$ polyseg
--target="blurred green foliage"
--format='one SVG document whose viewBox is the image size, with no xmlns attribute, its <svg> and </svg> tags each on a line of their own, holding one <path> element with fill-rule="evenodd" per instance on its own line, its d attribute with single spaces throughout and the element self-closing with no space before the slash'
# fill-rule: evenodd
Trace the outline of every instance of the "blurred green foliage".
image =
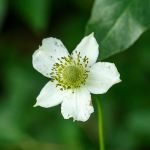
<svg viewBox="0 0 150 150">
<path fill-rule="evenodd" d="M 93 2 L 84 0 L 83 1 L 65 0 L 61 1 L 57 0 L 41 0 L 33 1 L 25 0 L 21 1 L 17 0 L 12 1 L 0 0 L 0 26 L 2 27 L 0 33 L 0 120 L 0 150 L 73 150 L 98 150 L 97 119 L 95 102 L 93 101 L 95 109 L 95 113 L 92 114 L 90 119 L 86 123 L 74 122 L 71 120 L 64 120 L 60 112 L 60 105 L 49 109 L 40 108 L 42 107 L 33 108 L 35 100 L 41 89 L 47 82 L 48 80 L 32 68 L 32 55 L 41 43 L 42 39 L 49 36 L 54 36 L 61 39 L 69 50 L 71 52 L 83 36 L 85 30 L 85 26 L 89 18 Z M 149 41 L 150 37 L 150 31 L 146 31 L 143 35 L 136 43 L 125 52 L 110 58 L 104 61 L 110 61 L 115 63 L 121 75 L 122 83 L 119 84 L 110 89 L 108 93 L 102 96 L 104 109 L 105 127 L 105 135 L 106 149 L 115 150 L 150 150 L 150 100 L 149 86 L 150 84 L 150 45 Z"/>
<path fill-rule="evenodd" d="M 31 27 L 33 31 L 38 32 L 42 32 L 46 29 L 49 22 L 50 13 L 51 7 L 51 0 L 19 0 L 14 0 L 13 2 L 12 0 L 12 5 L 17 15 L 19 15 L 21 19 Z"/>
<path fill-rule="evenodd" d="M 5 0 L 0 0 L 0 29 L 1 29 L 3 21 L 4 17 L 5 18 L 7 6 L 7 1 Z"/>
</svg>

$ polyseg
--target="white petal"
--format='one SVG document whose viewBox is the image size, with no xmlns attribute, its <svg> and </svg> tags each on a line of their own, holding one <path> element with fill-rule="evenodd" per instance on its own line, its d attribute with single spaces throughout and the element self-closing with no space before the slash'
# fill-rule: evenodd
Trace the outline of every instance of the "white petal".
<svg viewBox="0 0 150 150">
<path fill-rule="evenodd" d="M 67 50 L 61 41 L 58 39 L 50 37 L 50 38 L 43 39 L 42 44 L 43 45 L 39 48 L 42 50 L 48 53 L 46 54 L 50 56 L 51 56 L 55 59 L 60 58 L 64 56 L 67 56 L 69 54 Z"/>
<path fill-rule="evenodd" d="M 71 118 L 72 117 L 75 122 L 75 120 L 79 121 L 83 121 L 83 122 L 88 120 L 92 112 L 94 112 L 93 105 L 92 107 L 91 100 L 91 96 L 89 92 L 86 88 L 82 87 L 83 88 L 77 89 L 73 92 L 75 93 L 70 92 L 66 98 L 65 96 L 65 100 L 64 98 L 61 106 L 61 112 L 64 118 L 67 119 Z"/>
<path fill-rule="evenodd" d="M 88 73 L 88 77 L 87 80 L 86 85 L 90 92 L 96 94 L 102 94 L 108 91 L 109 88 L 113 85 L 121 81 L 120 79 L 120 75 L 115 65 L 116 64 L 104 62 L 99 62 L 95 64 L 91 67 L 89 74 Z"/>
<path fill-rule="evenodd" d="M 50 77 L 51 70 L 54 63 L 55 62 L 51 59 L 49 59 L 48 55 L 44 52 L 40 50 L 36 50 L 38 51 L 35 51 L 32 57 L 33 57 L 32 62 L 33 66 L 36 70 L 44 75 L 44 76 L 49 77 Z"/>
<path fill-rule="evenodd" d="M 76 60 L 76 52 L 74 51 L 80 52 L 81 57 L 83 57 L 87 56 L 89 58 L 89 62 L 88 65 L 91 66 L 95 63 L 98 57 L 99 53 L 99 46 L 94 36 L 94 33 L 91 33 L 91 34 L 83 38 L 80 43 L 79 43 L 75 49 L 72 54 L 75 60 Z"/>
<path fill-rule="evenodd" d="M 41 91 L 38 97 L 37 96 L 37 101 L 35 105 L 33 106 L 39 106 L 47 108 L 50 107 L 55 106 L 61 103 L 63 98 L 65 94 L 63 90 L 62 92 L 59 88 L 56 88 L 56 86 L 53 82 L 49 81 L 44 87 Z"/>
<path fill-rule="evenodd" d="M 32 59 L 33 66 L 34 68 L 45 76 L 48 77 L 50 77 L 51 70 L 54 63 L 58 61 L 57 58 L 61 58 L 61 57 L 69 55 L 68 51 L 67 50 L 64 46 L 62 42 L 58 39 L 54 38 L 50 37 L 52 38 L 47 38 L 42 41 L 42 46 L 40 46 L 38 50 L 34 52 Z"/>
</svg>

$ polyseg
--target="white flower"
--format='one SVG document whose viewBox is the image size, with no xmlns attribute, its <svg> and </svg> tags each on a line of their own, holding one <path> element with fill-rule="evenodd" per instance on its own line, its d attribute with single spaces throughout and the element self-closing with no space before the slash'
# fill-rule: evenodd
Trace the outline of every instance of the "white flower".
<svg viewBox="0 0 150 150">
<path fill-rule="evenodd" d="M 72 53 L 71 56 L 65 47 L 62 42 L 58 39 L 50 37 L 43 40 L 42 44 L 39 48 L 33 55 L 33 67 L 42 74 L 51 79 L 44 87 L 37 98 L 37 103 L 33 106 L 39 106 L 47 108 L 61 104 L 61 112 L 64 118 L 68 119 L 72 117 L 74 120 L 83 121 L 87 121 L 91 115 L 94 111 L 91 100 L 91 93 L 96 94 L 102 94 L 106 92 L 113 85 L 121 81 L 120 79 L 120 75 L 117 69 L 113 63 L 103 62 L 96 62 L 99 54 L 98 44 L 95 38 L 93 33 L 81 39 L 82 40 Z"/>
</svg>

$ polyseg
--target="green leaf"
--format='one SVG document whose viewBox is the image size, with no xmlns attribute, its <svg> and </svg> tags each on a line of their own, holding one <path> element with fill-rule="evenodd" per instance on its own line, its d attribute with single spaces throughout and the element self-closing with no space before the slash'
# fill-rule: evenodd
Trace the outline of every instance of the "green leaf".
<svg viewBox="0 0 150 150">
<path fill-rule="evenodd" d="M 94 32 L 98 42 L 100 45 L 100 49 L 101 51 L 99 59 L 104 59 L 110 56 L 119 52 L 123 51 L 129 47 L 139 38 L 141 34 L 147 30 L 150 26 L 150 0 L 96 0 L 93 9 L 91 17 L 87 25 L 86 31 L 86 35 L 88 33 Z"/>
<path fill-rule="evenodd" d="M 13 1 L 13 5 L 18 14 L 21 16 L 22 20 L 26 22 L 34 31 L 39 32 L 46 30 L 47 26 L 48 26 L 49 18 L 50 2 L 52 1 L 48 0 L 20 0 L 22 1 L 18 0 L 14 0 L 16 1 Z"/>
<path fill-rule="evenodd" d="M 5 18 L 7 5 L 7 0 L 0 0 L 0 29 L 1 29 L 4 18 Z"/>
</svg>

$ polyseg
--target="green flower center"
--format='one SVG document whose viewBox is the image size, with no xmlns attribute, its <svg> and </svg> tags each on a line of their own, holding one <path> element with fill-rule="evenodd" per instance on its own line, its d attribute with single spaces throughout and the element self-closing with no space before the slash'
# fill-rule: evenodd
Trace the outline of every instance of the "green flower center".
<svg viewBox="0 0 150 150">
<path fill-rule="evenodd" d="M 74 89 L 79 87 L 84 84 L 85 84 L 86 80 L 88 76 L 88 68 L 87 70 L 88 58 L 85 56 L 83 59 L 80 55 L 80 53 L 78 53 L 77 56 L 77 60 L 73 60 L 73 59 L 70 55 L 66 57 L 62 57 L 62 58 L 57 60 L 60 62 L 54 64 L 52 69 L 51 78 L 52 76 L 52 81 L 56 81 L 56 86 L 59 86 L 61 90 L 70 89 Z"/>
<path fill-rule="evenodd" d="M 64 81 L 68 82 L 66 83 L 71 83 L 71 84 L 75 82 L 77 82 L 78 78 L 79 80 L 82 75 L 82 71 L 79 67 L 73 66 L 69 66 L 65 68 L 63 72 L 63 77 Z"/>
<path fill-rule="evenodd" d="M 63 79 L 64 83 L 65 83 L 70 87 L 79 87 L 82 82 L 84 82 L 84 72 L 86 71 L 82 70 L 84 69 L 78 66 L 69 66 L 65 68 L 64 69 L 63 73 L 62 76 L 63 74 Z"/>
</svg>

